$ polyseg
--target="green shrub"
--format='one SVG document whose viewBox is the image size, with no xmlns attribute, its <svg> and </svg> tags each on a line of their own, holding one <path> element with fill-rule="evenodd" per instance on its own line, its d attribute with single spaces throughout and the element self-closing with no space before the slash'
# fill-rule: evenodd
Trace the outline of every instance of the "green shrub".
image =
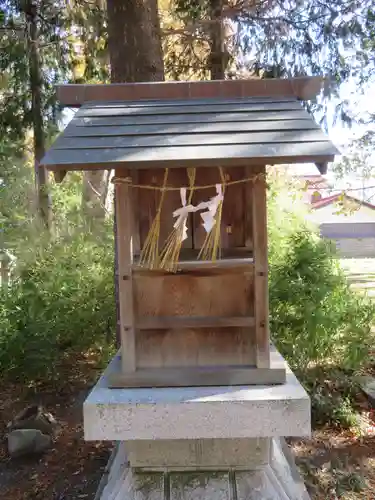
<svg viewBox="0 0 375 500">
<path fill-rule="evenodd" d="M 301 197 L 301 191 L 294 188 L 293 183 L 279 176 L 269 186 L 268 206 L 269 210 L 270 312 L 270 326 L 272 338 L 293 368 L 301 374 L 309 365 L 320 364 L 334 364 L 343 369 L 357 369 L 367 362 L 369 347 L 372 341 L 371 328 L 375 312 L 374 307 L 368 298 L 361 296 L 350 289 L 332 246 L 318 236 L 317 229 L 308 222 L 308 211 Z"/>
<path fill-rule="evenodd" d="M 311 400 L 312 422 L 314 426 L 328 425 L 345 429 L 355 429 L 359 427 L 359 421 L 358 416 L 353 407 L 353 403 L 348 397 L 344 398 L 341 396 L 332 397 L 332 394 L 323 392 L 320 386 L 316 391 L 310 393 Z"/>
<path fill-rule="evenodd" d="M 97 243 L 92 237 L 77 235 L 68 239 L 61 239 L 48 245 L 41 245 L 37 251 L 33 250 L 25 261 L 21 262 L 19 269 L 19 278 L 12 286 L 7 294 L 3 293 L 0 299 L 0 375 L 24 380 L 58 378 L 57 364 L 67 353 L 84 351 L 92 347 L 102 347 L 106 345 L 109 338 L 113 339 L 115 324 L 114 290 L 113 283 L 113 247 L 111 238 L 102 237 Z"/>
<path fill-rule="evenodd" d="M 113 270 L 113 247 L 112 228 L 104 228 L 94 236 L 78 230 L 81 223 L 77 202 L 79 197 L 75 178 L 71 177 L 69 186 L 55 193 L 58 228 L 55 241 L 51 243 L 41 235 L 39 243 L 34 235 L 28 239 L 29 231 L 12 232 L 12 243 L 20 235 L 16 247 L 19 265 L 19 278 L 12 286 L 9 293 L 0 297 L 0 375 L 31 380 L 37 378 L 58 378 L 57 364 L 67 353 L 84 351 L 93 347 L 106 348 L 108 339 L 114 337 L 115 321 Z M 285 192 L 274 182 L 269 193 L 270 221 L 270 322 L 273 339 L 290 364 L 301 373 L 314 363 L 332 362 L 343 368 L 356 369 L 366 362 L 370 336 L 370 328 L 374 313 L 373 308 L 366 299 L 350 291 L 330 249 L 303 221 L 303 210 L 298 203 L 298 194 L 293 193 L 288 186 Z M 64 219 L 70 223 L 64 226 Z"/>
<path fill-rule="evenodd" d="M 308 229 L 300 228 L 286 239 L 284 252 L 279 252 L 277 257 L 273 258 L 270 273 L 270 283 L 271 329 L 273 338 L 292 366 L 303 371 L 312 363 L 331 362 L 345 368 L 358 369 L 367 359 L 368 351 L 372 340 L 371 333 L 371 326 L 374 316 L 374 309 L 367 297 L 362 297 L 350 290 L 345 277 L 326 243 Z"/>
<path fill-rule="evenodd" d="M 310 395 L 311 401 L 312 422 L 314 427 L 327 425 L 356 431 L 360 432 L 360 423 L 359 414 L 360 408 L 355 404 L 361 391 L 357 378 L 352 376 L 352 372 L 343 370 L 332 366 L 317 366 L 302 373 L 302 381 L 305 388 Z"/>
<path fill-rule="evenodd" d="M 374 318 L 374 305 L 369 299 L 351 290 L 332 246 L 318 236 L 316 228 L 308 223 L 308 213 L 299 193 L 284 179 L 277 178 L 270 184 L 268 200 L 269 212 L 270 312 L 270 326 L 272 338 L 280 351 L 284 355 L 311 396 L 312 420 L 314 425 L 328 425 L 355 429 L 359 424 L 355 408 L 356 390 L 352 383 L 353 371 L 360 369 L 369 362 L 369 352 L 373 339 L 371 328 Z"/>
</svg>

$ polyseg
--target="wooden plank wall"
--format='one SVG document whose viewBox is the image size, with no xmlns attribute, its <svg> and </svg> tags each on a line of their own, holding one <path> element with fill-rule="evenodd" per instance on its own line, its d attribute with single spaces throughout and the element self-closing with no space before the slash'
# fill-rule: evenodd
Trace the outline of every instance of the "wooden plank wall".
<svg viewBox="0 0 375 500">
<path fill-rule="evenodd" d="M 254 328 L 228 328 L 202 329 L 198 328 L 190 329 L 181 329 L 153 331 L 141 331 L 137 336 L 137 363 L 139 368 L 161 368 L 198 367 L 211 366 L 215 367 L 242 366 L 256 366 L 256 360 L 254 333 Z"/>
<path fill-rule="evenodd" d="M 221 245 L 223 249 L 247 248 L 251 249 L 252 244 L 251 225 L 245 211 L 245 191 L 247 187 L 244 183 L 227 187 L 225 194 L 221 227 Z M 140 227 L 140 243 L 142 248 L 146 239 L 149 228 L 155 216 L 160 197 L 160 191 L 144 189 L 134 189 L 138 196 L 136 206 Z M 169 191 L 165 196 L 161 215 L 160 234 L 160 246 L 164 243 L 172 230 L 176 218 L 173 217 L 173 211 L 181 207 L 180 193 L 176 191 Z M 189 215 L 188 226 L 188 238 L 184 242 L 182 248 L 199 250 L 203 244 L 206 234 L 202 225 L 202 219 L 199 213 Z M 220 175 L 217 167 L 196 168 L 196 186 L 220 183 Z M 163 181 L 164 169 L 149 169 L 137 171 L 139 184 L 162 186 Z M 188 186 L 186 169 L 169 169 L 168 186 Z M 207 201 L 217 193 L 215 187 L 208 189 L 198 190 L 194 193 L 192 202 L 195 206 L 202 201 Z M 243 167 L 234 167 L 229 169 L 224 169 L 227 181 L 231 181 L 244 178 L 245 173 Z M 245 243 L 244 213 L 248 226 L 248 241 Z M 252 206 L 246 206 L 250 211 Z"/>
<path fill-rule="evenodd" d="M 221 249 L 241 248 L 245 247 L 244 226 L 244 184 L 230 185 L 225 189 L 223 210 L 221 224 Z M 221 183 L 220 173 L 218 167 L 210 167 L 197 169 L 197 186 L 202 185 Z M 200 249 L 206 237 L 206 233 L 202 225 L 202 219 L 199 213 L 193 216 L 194 232 L 194 249 Z M 227 182 L 238 180 L 244 178 L 244 167 L 234 167 L 232 168 L 223 169 L 225 177 Z M 207 201 L 212 197 L 216 195 L 216 188 L 211 188 L 198 191 L 194 194 L 193 203 L 197 204 L 202 201 Z"/>
<path fill-rule="evenodd" d="M 145 189 L 135 189 L 138 195 L 137 206 L 139 222 L 139 228 L 141 248 L 143 247 L 150 227 L 155 217 L 162 191 Z M 161 214 L 159 242 L 162 247 L 173 228 L 176 219 L 173 215 L 174 210 L 181 207 L 181 200 L 179 191 L 168 191 L 165 195 Z M 164 169 L 146 169 L 138 171 L 138 180 L 140 185 L 154 185 L 159 187 L 163 185 Z M 186 169 L 169 169 L 168 178 L 167 182 L 169 186 L 179 187 L 188 185 L 188 181 Z M 183 248 L 192 248 L 192 227 L 191 222 L 188 225 L 188 238 L 183 243 Z"/>
<path fill-rule="evenodd" d="M 193 366 L 255 365 L 254 327 L 227 327 L 225 318 L 251 318 L 253 314 L 253 277 L 251 272 L 234 273 L 226 274 L 205 274 L 197 275 L 191 274 L 156 276 L 135 273 L 134 279 L 135 295 L 136 299 L 135 308 L 136 317 L 142 322 L 142 318 L 148 318 L 150 324 L 158 322 L 152 318 L 172 318 L 180 317 L 186 324 L 186 318 L 193 320 L 197 317 L 199 323 L 202 317 L 208 320 L 212 318 L 216 328 L 185 328 L 137 330 L 137 345 L 136 349 L 138 366 L 143 368 Z"/>
<path fill-rule="evenodd" d="M 255 263 L 246 270 L 220 270 L 220 265 L 211 270 L 187 270 L 180 274 L 131 272 L 132 259 L 130 242 L 133 236 L 135 254 L 144 243 L 150 224 L 156 212 L 160 191 L 132 188 L 124 183 L 116 184 L 117 220 L 117 239 L 119 263 L 120 315 L 124 373 L 134 371 L 136 367 L 145 368 L 189 366 L 252 365 L 261 368 L 269 368 L 268 288 L 266 200 L 265 178 L 261 178 L 254 183 L 249 182 L 228 187 L 225 194 L 222 225 L 224 237 L 222 244 L 224 248 L 245 247 L 253 252 Z M 172 211 L 181 206 L 178 190 L 167 194 L 161 226 L 161 243 L 166 239 L 173 225 Z M 197 213 L 194 220 L 189 221 L 189 237 L 186 243 L 190 249 L 200 247 L 204 238 L 200 218 Z M 161 185 L 164 171 L 147 170 L 138 173 L 137 183 Z M 219 182 L 218 168 L 197 170 L 197 186 Z M 264 169 L 238 168 L 229 170 L 228 181 L 252 176 L 258 172 L 264 173 Z M 171 170 L 168 184 L 178 186 L 186 184 L 186 171 L 182 169 Z M 197 203 L 215 194 L 216 189 L 197 191 L 193 203 Z M 128 171 L 117 171 L 116 176 L 126 176 Z M 215 327 L 211 327 L 209 318 L 216 318 Z M 176 317 L 180 317 L 182 327 L 177 326 Z M 193 325 L 196 317 L 197 328 L 188 325 Z"/>
</svg>

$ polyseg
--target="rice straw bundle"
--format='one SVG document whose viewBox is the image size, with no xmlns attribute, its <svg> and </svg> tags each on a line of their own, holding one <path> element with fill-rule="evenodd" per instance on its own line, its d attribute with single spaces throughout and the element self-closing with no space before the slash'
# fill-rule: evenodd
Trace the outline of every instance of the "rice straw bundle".
<svg viewBox="0 0 375 500">
<path fill-rule="evenodd" d="M 172 231 L 168 237 L 166 242 L 161 252 L 160 259 L 160 268 L 173 272 L 176 272 L 178 264 L 181 247 L 186 235 L 186 221 L 189 213 L 182 213 L 176 222 Z M 191 205 L 192 197 L 193 197 L 196 174 L 196 168 L 188 168 L 187 173 L 189 181 L 189 195 L 187 201 L 187 206 Z M 183 201 L 183 206 L 186 206 Z"/>
<path fill-rule="evenodd" d="M 161 192 L 159 203 L 155 217 L 149 231 L 144 245 L 141 252 L 139 265 L 142 266 L 147 267 L 150 269 L 155 269 L 159 268 L 159 260 L 160 262 L 159 252 L 160 221 L 162 208 L 165 196 L 169 170 L 167 167 L 164 172 L 163 186 Z"/>
<path fill-rule="evenodd" d="M 219 256 L 220 259 L 220 250 L 221 222 L 222 214 L 223 200 L 221 200 L 218 206 L 214 218 L 215 220 L 214 224 L 209 233 L 207 234 L 201 249 L 198 255 L 198 259 L 216 261 Z M 222 195 L 225 191 L 225 182 L 226 184 L 223 168 L 219 166 L 219 170 L 222 186 Z"/>
</svg>

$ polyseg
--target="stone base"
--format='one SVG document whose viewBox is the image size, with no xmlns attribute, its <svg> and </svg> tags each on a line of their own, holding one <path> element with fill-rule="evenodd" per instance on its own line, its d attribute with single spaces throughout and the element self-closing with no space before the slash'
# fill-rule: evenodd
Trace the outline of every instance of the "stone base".
<svg viewBox="0 0 375 500">
<path fill-rule="evenodd" d="M 141 471 L 130 467 L 126 453 L 124 443 L 119 443 L 106 480 L 96 498 L 102 500 L 228 500 L 309 500 L 309 496 L 298 473 L 292 456 L 284 440 L 274 438 L 269 441 L 270 449 L 269 462 L 252 469 L 253 463 L 247 471 L 234 468 L 225 468 L 221 470 L 199 471 L 174 471 L 167 468 L 162 471 Z"/>
<path fill-rule="evenodd" d="M 120 389 L 110 389 L 109 384 L 110 375 L 119 371 L 120 360 L 116 355 L 84 403 L 84 431 L 86 440 L 128 441 L 133 440 L 178 440 L 264 438 L 284 436 L 296 437 L 309 436 L 311 431 L 310 416 L 310 399 L 288 366 L 286 374 L 286 384 L 277 385 L 204 387 Z"/>
<path fill-rule="evenodd" d="M 124 445 L 129 463 L 132 468 L 145 471 L 155 471 L 167 469 L 171 471 L 223 470 L 227 469 L 246 470 L 269 464 L 271 440 L 267 438 L 243 438 L 241 439 L 207 439 L 193 440 L 187 439 L 183 440 L 151 441 L 146 440 L 132 441 L 127 441 Z"/>
<path fill-rule="evenodd" d="M 117 451 L 95 500 L 305 500 L 309 498 L 286 446 L 279 436 L 310 436 L 310 399 L 290 369 L 286 366 L 286 383 L 278 385 L 203 387 L 111 389 L 109 382 L 111 374 L 119 372 L 120 360 L 117 355 L 113 360 L 84 403 L 84 428 L 86 440 L 105 440 L 118 442 Z"/>
</svg>

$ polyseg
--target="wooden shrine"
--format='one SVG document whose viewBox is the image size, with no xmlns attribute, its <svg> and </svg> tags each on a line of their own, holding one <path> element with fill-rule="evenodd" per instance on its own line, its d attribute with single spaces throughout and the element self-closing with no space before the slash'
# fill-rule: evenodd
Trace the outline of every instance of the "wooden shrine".
<svg viewBox="0 0 375 500">
<path fill-rule="evenodd" d="M 337 151 L 302 106 L 300 100 L 313 98 L 320 89 L 320 79 L 305 79 L 256 81 L 193 82 L 83 86 L 63 86 L 58 93 L 63 104 L 80 106 L 79 111 L 41 162 L 61 178 L 67 170 L 114 169 L 117 251 L 117 273 L 120 316 L 122 370 L 110 382 L 112 387 L 156 387 L 285 383 L 285 365 L 277 360 L 270 344 L 268 294 L 266 186 L 265 166 L 269 164 L 315 162 L 322 172 Z"/>
</svg>

